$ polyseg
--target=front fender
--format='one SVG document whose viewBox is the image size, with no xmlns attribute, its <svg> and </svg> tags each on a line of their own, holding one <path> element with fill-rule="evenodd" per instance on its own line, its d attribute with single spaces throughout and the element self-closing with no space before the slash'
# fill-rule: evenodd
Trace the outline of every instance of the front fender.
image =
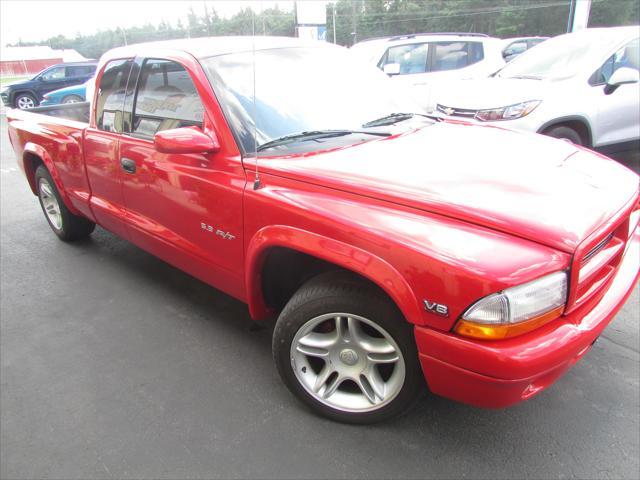
<svg viewBox="0 0 640 480">
<path fill-rule="evenodd" d="M 35 170 L 32 163 L 29 159 L 29 156 L 34 155 L 41 159 L 41 160 L 48 170 L 65 205 L 73 214 L 78 215 L 82 214 L 74 207 L 69 198 L 56 168 L 52 159 L 45 149 L 41 146 L 32 142 L 26 142 L 22 156 L 23 168 L 33 194 L 38 195 L 37 187 L 35 183 Z"/>
<path fill-rule="evenodd" d="M 11 106 L 13 106 L 15 102 L 16 97 L 20 94 L 26 93 L 31 95 L 38 101 L 40 100 L 41 96 L 37 94 L 38 93 L 34 90 L 30 88 L 23 88 L 16 90 L 9 93 L 9 99 Z"/>
<path fill-rule="evenodd" d="M 387 293 L 410 323 L 421 323 L 421 312 L 414 293 L 406 281 L 396 269 L 384 260 L 364 250 L 342 242 L 293 227 L 277 225 L 262 228 L 250 239 L 245 260 L 245 282 L 247 293 L 247 301 L 252 318 L 257 319 L 265 318 L 271 313 L 265 303 L 262 292 L 261 275 L 263 264 L 269 249 L 273 247 L 289 248 L 331 263 L 361 275 L 376 284 Z"/>
</svg>

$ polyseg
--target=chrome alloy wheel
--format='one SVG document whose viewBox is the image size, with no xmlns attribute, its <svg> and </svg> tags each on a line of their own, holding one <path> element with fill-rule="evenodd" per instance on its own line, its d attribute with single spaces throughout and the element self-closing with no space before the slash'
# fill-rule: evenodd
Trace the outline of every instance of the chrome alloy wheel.
<svg viewBox="0 0 640 480">
<path fill-rule="evenodd" d="M 19 109 L 30 109 L 35 107 L 35 103 L 31 97 L 25 96 L 23 96 L 18 98 L 17 104 Z"/>
<path fill-rule="evenodd" d="M 402 389 L 405 378 L 405 363 L 400 349 L 389 333 L 368 319 L 355 315 L 343 313 L 332 313 L 319 316 L 308 321 L 297 332 L 292 342 L 290 352 L 291 364 L 297 380 L 314 399 L 330 407 L 347 412 L 365 412 L 379 409 L 393 400 Z"/>
<path fill-rule="evenodd" d="M 57 198 L 53 192 L 53 189 L 47 179 L 41 178 L 39 182 L 39 193 L 46 216 L 57 231 L 62 229 L 62 217 L 60 207 Z"/>
</svg>

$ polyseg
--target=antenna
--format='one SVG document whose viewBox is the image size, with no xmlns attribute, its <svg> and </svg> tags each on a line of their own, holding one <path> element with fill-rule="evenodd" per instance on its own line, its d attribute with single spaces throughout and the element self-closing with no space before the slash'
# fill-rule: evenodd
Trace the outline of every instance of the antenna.
<svg viewBox="0 0 640 480">
<path fill-rule="evenodd" d="M 254 139 L 255 170 L 254 190 L 258 190 L 261 186 L 258 163 L 257 117 L 256 96 L 256 72 L 255 49 L 255 13 L 252 6 L 251 10 L 252 12 L 252 53 L 253 87 L 253 105 Z"/>
</svg>

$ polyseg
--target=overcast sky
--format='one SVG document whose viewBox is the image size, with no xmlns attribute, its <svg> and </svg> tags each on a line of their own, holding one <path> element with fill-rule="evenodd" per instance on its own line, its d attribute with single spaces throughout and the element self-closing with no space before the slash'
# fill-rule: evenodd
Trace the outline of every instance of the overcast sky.
<svg viewBox="0 0 640 480">
<path fill-rule="evenodd" d="M 256 11 L 276 5 L 282 9 L 289 11 L 293 9 L 293 1 L 245 1 L 223 0 L 124 0 L 109 1 L 97 0 L 64 0 L 60 1 L 44 0 L 0 0 L 0 43 L 4 45 L 19 41 L 37 41 L 61 34 L 71 38 L 77 33 L 89 34 L 98 30 L 119 27 L 141 26 L 148 22 L 156 25 L 165 19 L 174 26 L 179 18 L 185 23 L 190 6 L 196 13 L 203 14 L 205 2 L 208 9 L 214 8 L 220 17 L 230 17 L 241 9 L 251 5 Z"/>
</svg>

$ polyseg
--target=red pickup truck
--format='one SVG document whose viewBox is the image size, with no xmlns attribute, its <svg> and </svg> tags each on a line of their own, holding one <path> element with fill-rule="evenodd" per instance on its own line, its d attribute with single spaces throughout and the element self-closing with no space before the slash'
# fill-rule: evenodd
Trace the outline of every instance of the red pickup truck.
<svg viewBox="0 0 640 480">
<path fill-rule="evenodd" d="M 564 141 L 491 127 L 430 119 L 390 90 L 388 78 L 374 68 L 360 65 L 341 47 L 292 39 L 239 37 L 167 42 L 129 46 L 109 51 L 99 63 L 92 102 L 36 111 L 8 111 L 9 135 L 18 161 L 54 232 L 66 242 L 90 235 L 96 223 L 209 284 L 247 303 L 255 320 L 278 316 L 273 335 L 273 355 L 279 372 L 288 389 L 314 410 L 339 421 L 362 423 L 382 420 L 407 409 L 426 384 L 433 393 L 481 407 L 503 407 L 527 399 L 549 386 L 588 350 L 631 293 L 640 271 L 639 180 L 635 173 L 607 158 Z"/>
</svg>

